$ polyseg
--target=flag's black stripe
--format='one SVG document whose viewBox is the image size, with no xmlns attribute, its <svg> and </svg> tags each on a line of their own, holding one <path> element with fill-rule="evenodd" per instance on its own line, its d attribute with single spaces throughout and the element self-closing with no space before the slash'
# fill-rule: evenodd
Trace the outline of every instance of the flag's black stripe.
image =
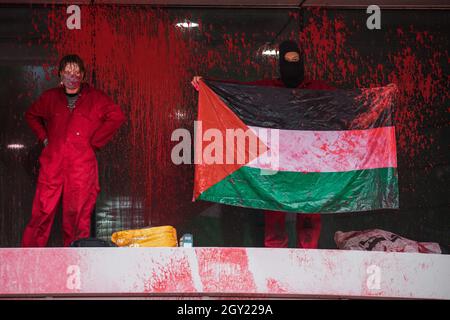
<svg viewBox="0 0 450 320">
<path fill-rule="evenodd" d="M 387 108 L 372 122 L 356 124 L 352 121 L 362 114 L 367 113 L 371 102 L 363 99 L 354 99 L 361 94 L 361 90 L 336 90 L 330 91 L 281 88 L 227 83 L 208 80 L 206 83 L 246 125 L 278 129 L 295 130 L 349 130 L 366 129 L 393 125 L 392 116 L 393 105 Z"/>
</svg>

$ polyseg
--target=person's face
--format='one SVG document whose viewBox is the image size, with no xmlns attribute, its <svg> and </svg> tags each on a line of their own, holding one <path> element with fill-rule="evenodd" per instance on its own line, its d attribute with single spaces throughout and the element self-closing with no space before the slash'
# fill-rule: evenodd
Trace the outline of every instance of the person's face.
<svg viewBox="0 0 450 320">
<path fill-rule="evenodd" d="M 284 55 L 284 59 L 289 62 L 298 62 L 300 59 L 300 57 L 298 53 L 293 51 L 292 52 L 288 52 Z"/>
<path fill-rule="evenodd" d="M 83 75 L 83 73 L 81 72 L 79 67 L 78 64 L 74 63 L 70 63 L 68 64 L 67 64 L 62 72 L 62 75 L 70 75 L 80 77 L 84 76 Z"/>
<path fill-rule="evenodd" d="M 77 64 L 75 63 L 70 63 L 66 65 L 64 69 L 61 73 L 61 81 L 64 86 L 65 87 L 67 92 L 71 93 L 77 91 L 80 87 L 80 85 L 84 75 Z"/>
<path fill-rule="evenodd" d="M 303 81 L 304 75 L 303 65 L 301 62 L 301 57 L 298 51 L 288 51 L 287 50 L 282 53 L 279 60 L 280 66 L 280 77 L 286 87 L 291 88 L 295 88 Z M 283 45 L 280 45 L 280 49 L 282 49 Z M 291 50 L 296 50 L 292 48 L 291 48 Z"/>
</svg>

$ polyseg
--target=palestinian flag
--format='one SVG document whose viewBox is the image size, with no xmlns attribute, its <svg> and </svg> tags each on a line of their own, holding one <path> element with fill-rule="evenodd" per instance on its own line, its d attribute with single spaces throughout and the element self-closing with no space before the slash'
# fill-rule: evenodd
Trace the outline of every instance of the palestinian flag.
<svg viewBox="0 0 450 320">
<path fill-rule="evenodd" d="M 397 88 L 393 85 L 367 89 L 326 91 L 255 86 L 204 80 L 200 85 L 198 119 L 195 129 L 195 175 L 194 200 L 203 200 L 238 206 L 301 213 L 328 213 L 365 211 L 399 207 L 395 129 L 393 121 L 393 108 Z M 245 132 L 245 143 L 238 139 Z"/>
</svg>

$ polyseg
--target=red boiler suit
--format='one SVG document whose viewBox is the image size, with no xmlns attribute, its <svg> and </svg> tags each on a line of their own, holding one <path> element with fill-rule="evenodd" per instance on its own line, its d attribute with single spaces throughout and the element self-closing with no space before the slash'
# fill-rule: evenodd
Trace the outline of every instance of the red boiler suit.
<svg viewBox="0 0 450 320">
<path fill-rule="evenodd" d="M 297 245 L 298 248 L 318 248 L 318 242 L 320 237 L 321 225 L 321 214 L 298 214 L 296 219 Z M 279 248 L 288 247 L 288 237 L 285 224 L 286 212 L 274 211 L 265 210 L 265 247 L 270 247 Z M 336 88 L 329 86 L 326 82 L 315 80 L 304 80 L 297 88 L 316 90 L 333 90 Z M 279 79 L 266 79 L 252 82 L 247 82 L 244 84 L 266 86 L 285 87 L 284 83 Z"/>
<path fill-rule="evenodd" d="M 100 189 L 98 179 L 98 169 L 96 156 L 94 150 L 98 149 L 105 145 L 124 122 L 125 117 L 119 106 L 103 93 L 84 83 L 72 112 L 67 106 L 68 102 L 63 86 L 45 91 L 25 114 L 26 121 L 41 142 L 47 137 L 49 143 L 43 150 L 39 158 L 40 168 L 36 191 L 32 207 L 32 216 L 24 232 L 22 243 L 22 247 L 46 247 L 61 195 L 63 210 L 63 236 L 64 246 L 69 246 L 72 241 L 90 236 L 90 218 Z"/>
</svg>

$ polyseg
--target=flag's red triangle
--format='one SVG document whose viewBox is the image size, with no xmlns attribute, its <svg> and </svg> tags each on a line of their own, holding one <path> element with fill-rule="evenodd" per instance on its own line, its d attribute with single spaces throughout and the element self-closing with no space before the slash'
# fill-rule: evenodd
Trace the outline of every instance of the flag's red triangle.
<svg viewBox="0 0 450 320">
<path fill-rule="evenodd" d="M 268 148 L 249 128 L 226 105 L 203 81 L 200 81 L 199 92 L 198 117 L 195 147 L 195 173 L 194 200 L 203 192 L 254 159 L 267 152 Z M 203 135 L 210 129 L 215 129 L 222 134 L 223 150 L 223 163 L 206 163 L 204 157 L 207 146 L 211 144 L 211 141 L 203 141 Z M 238 163 L 238 151 L 236 147 L 236 142 L 234 149 L 226 140 L 226 129 L 241 129 L 249 135 L 257 144 L 257 148 L 249 149 L 249 143 L 245 143 L 245 159 L 244 163 Z M 227 150 L 233 154 L 235 160 L 231 163 L 226 163 L 226 154 Z M 201 133 L 198 127 L 201 126 Z"/>
</svg>

